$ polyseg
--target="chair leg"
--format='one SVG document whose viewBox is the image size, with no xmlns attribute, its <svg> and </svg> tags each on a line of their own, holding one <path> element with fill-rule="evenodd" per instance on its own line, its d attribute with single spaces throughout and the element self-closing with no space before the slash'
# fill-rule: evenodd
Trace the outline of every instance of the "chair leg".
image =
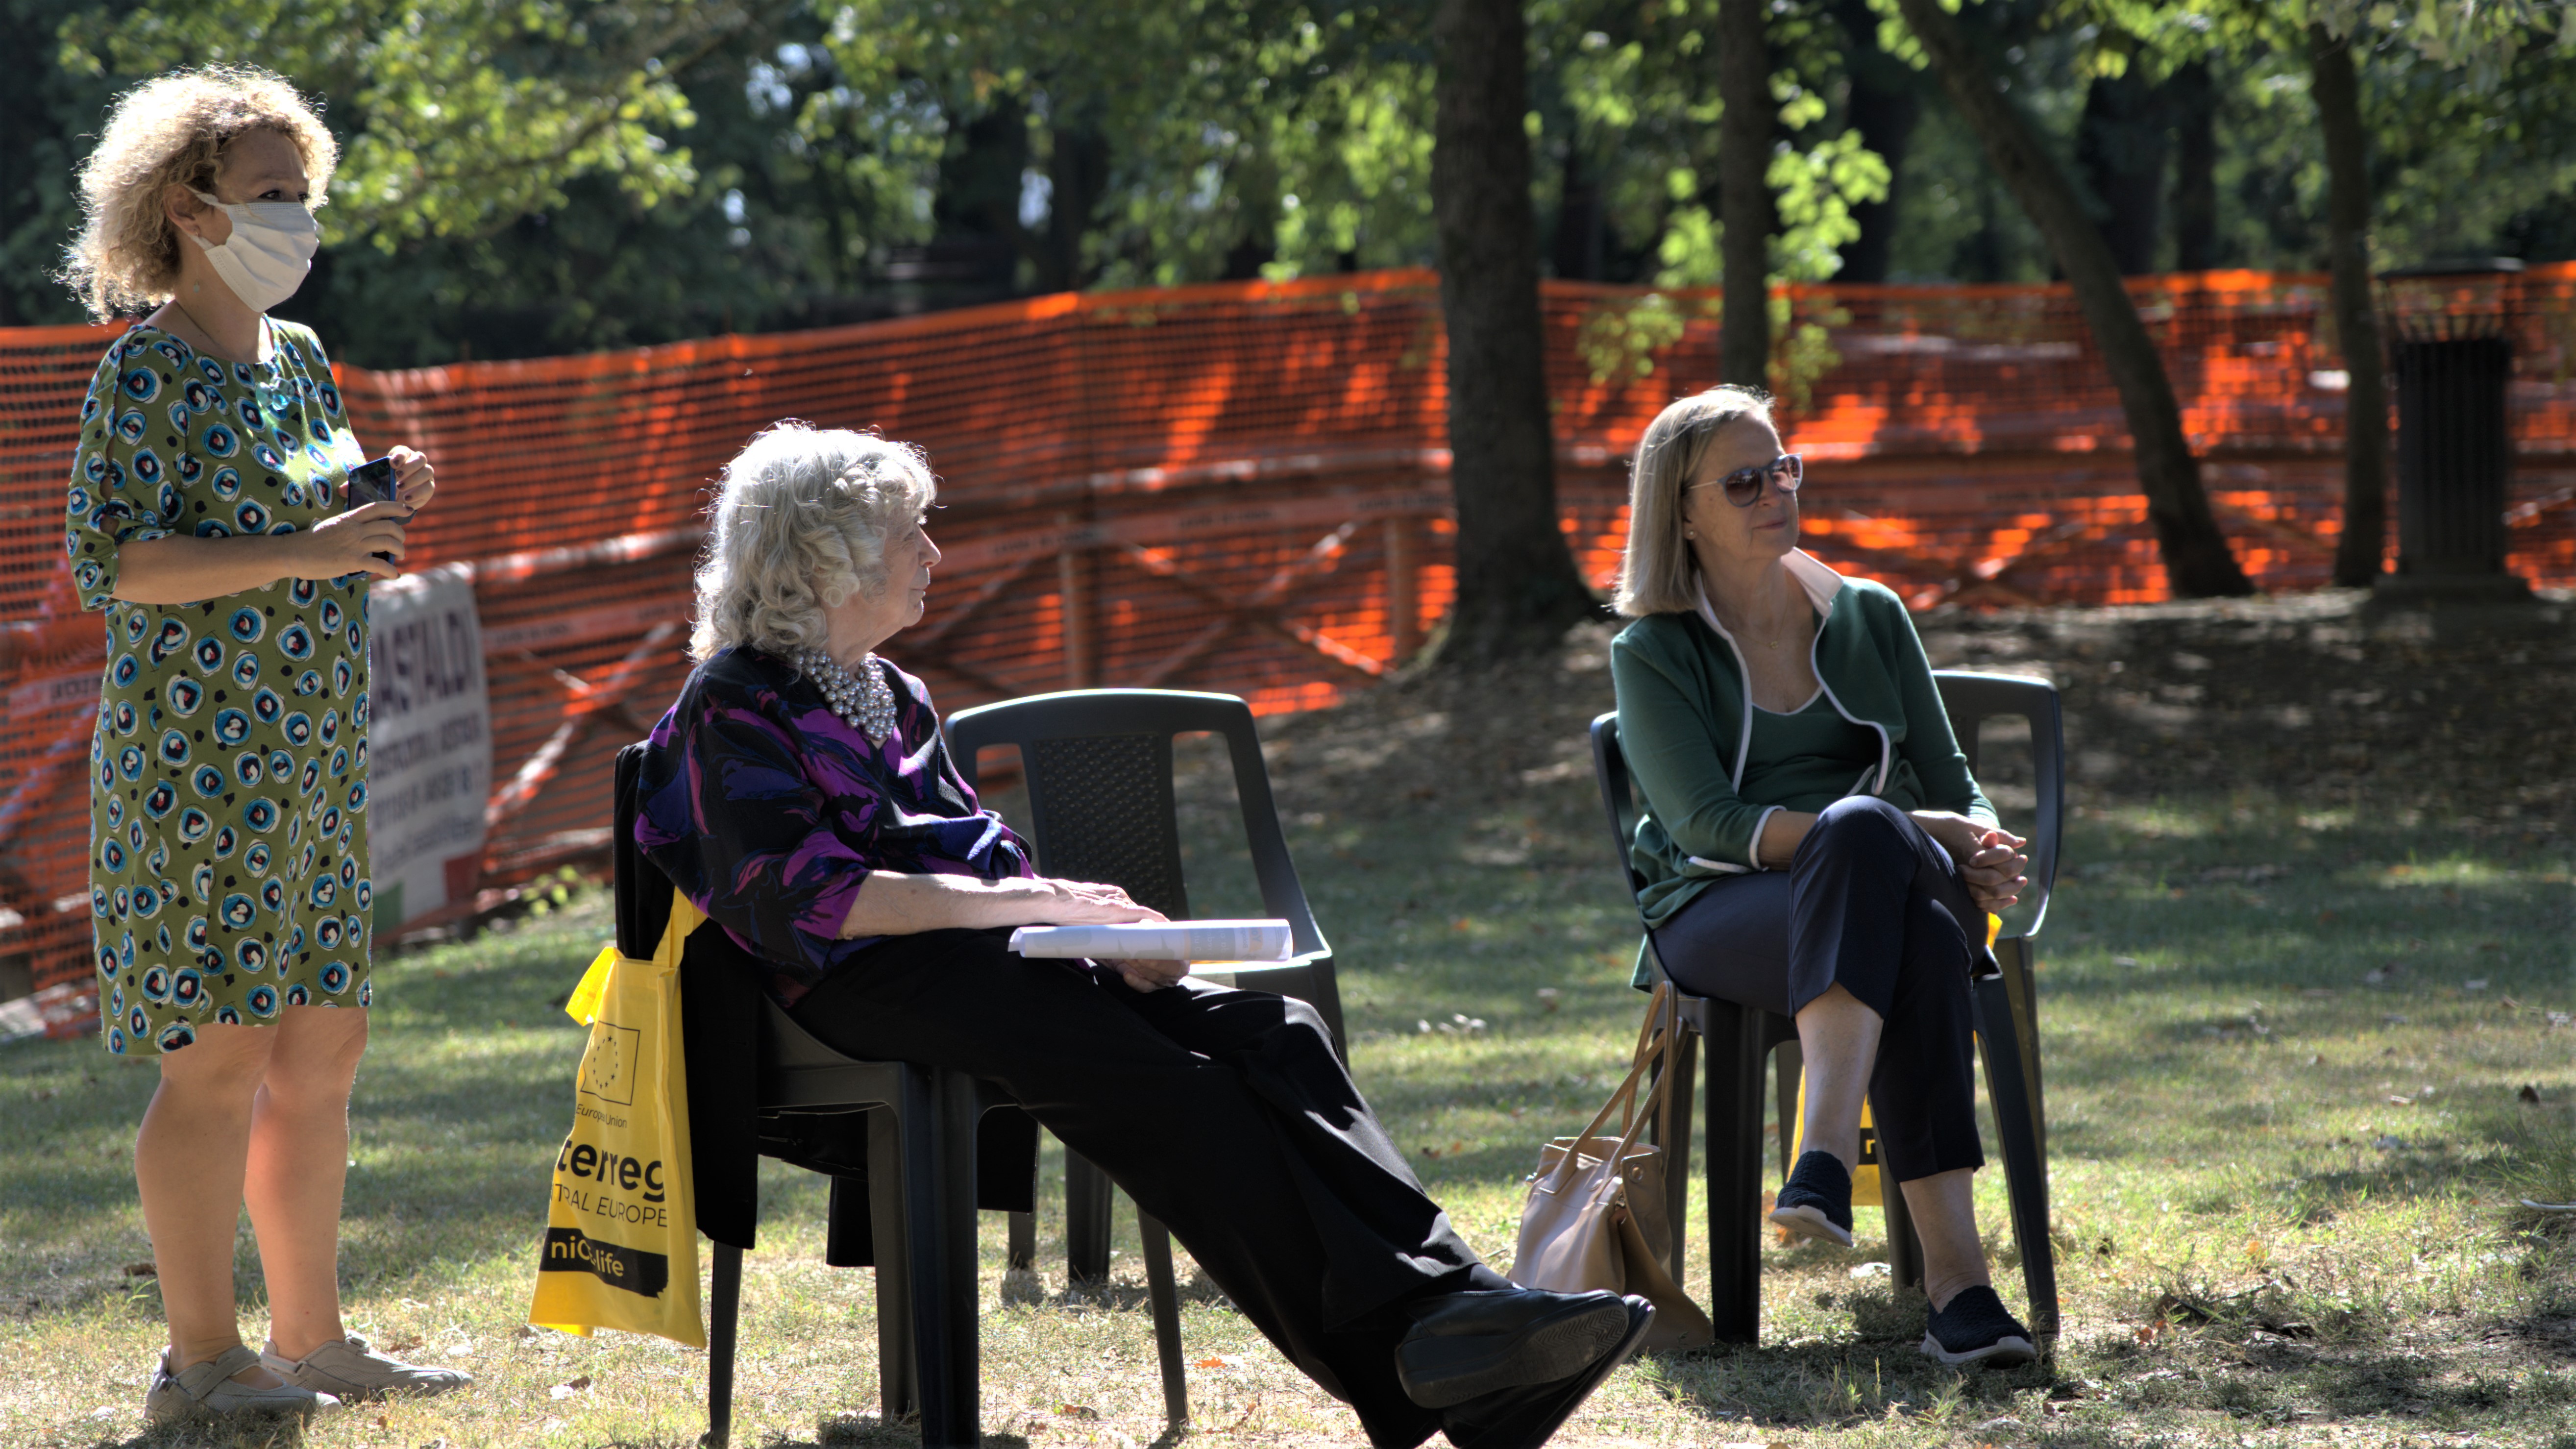
<svg viewBox="0 0 2576 1449">
<path fill-rule="evenodd" d="M 1014 1270 L 1033 1270 L 1035 1263 L 1034 1213 L 1011 1212 L 1008 1217 L 1007 1267 Z"/>
<path fill-rule="evenodd" d="M 1803 1071 L 1803 1048 L 1796 1040 L 1780 1043 L 1775 1052 L 1775 1087 L 1780 1174 L 1784 1183 L 1794 1168 L 1793 1153 L 1799 1129 L 1798 1116 L 1799 1092 Z"/>
<path fill-rule="evenodd" d="M 1667 1090 L 1668 1111 L 1649 1127 L 1658 1147 L 1662 1150 L 1666 1199 L 1665 1220 L 1669 1227 L 1666 1271 L 1675 1284 L 1683 1284 L 1687 1230 L 1687 1201 L 1692 1152 L 1693 1100 L 1699 1045 L 1697 1033 L 1685 1024 L 1680 1028 L 1674 1068 L 1674 1079 Z M 1665 1124 L 1670 1123 L 1671 1141 L 1665 1141 Z"/>
<path fill-rule="evenodd" d="M 708 1403 L 707 1449 L 728 1449 L 736 1353 L 742 1249 L 722 1243 L 712 1243 Z"/>
<path fill-rule="evenodd" d="M 1066 1229 L 1069 1278 L 1076 1283 L 1103 1284 L 1109 1279 L 1112 1212 L 1112 1184 L 1105 1173 L 1069 1148 L 1066 1153 Z"/>
<path fill-rule="evenodd" d="M 1709 1007 L 1709 1059 L 1706 1072 L 1705 1128 L 1711 1271 L 1710 1309 L 1717 1342 L 1752 1344 L 1759 1341 L 1760 1304 L 1761 1084 L 1764 1038 L 1761 1012 L 1714 1000 Z"/>
<path fill-rule="evenodd" d="M 1975 984 L 1979 1042 L 2007 1176 L 2008 1199 L 2029 1302 L 2032 1329 L 2045 1347 L 2053 1343 L 2059 1328 L 2059 1309 L 2050 1226 L 2046 1169 L 2040 1150 L 2031 1086 L 2025 1073 L 2025 1050 L 2004 981 L 1991 977 Z"/>
<path fill-rule="evenodd" d="M 1139 1209 L 1139 1224 L 1164 1394 L 1167 1426 L 1181 1426 L 1188 1421 L 1187 1391 L 1178 1317 L 1176 1280 L 1170 1237 L 1164 1225 Z"/>
<path fill-rule="evenodd" d="M 911 1258 L 907 1236 L 904 1135 L 900 1108 L 880 1107 L 869 1111 L 869 1184 L 874 1251 L 882 1418 L 890 1423 L 918 1412 L 921 1402 L 913 1323 Z"/>
<path fill-rule="evenodd" d="M 905 1121 L 904 1187 L 923 1449 L 976 1449 L 980 1441 L 978 1335 L 975 1291 L 974 1130 L 978 1113 L 971 1079 L 961 1074 L 907 1065 L 902 1068 Z"/>
<path fill-rule="evenodd" d="M 1892 1283 L 1901 1286 L 1919 1286 L 1924 1280 L 1924 1262 L 1921 1247 L 1911 1221 L 1910 1209 L 1899 1186 L 1883 1161 L 1879 1164 L 1881 1192 L 1887 1237 L 1887 1249 Z"/>
</svg>

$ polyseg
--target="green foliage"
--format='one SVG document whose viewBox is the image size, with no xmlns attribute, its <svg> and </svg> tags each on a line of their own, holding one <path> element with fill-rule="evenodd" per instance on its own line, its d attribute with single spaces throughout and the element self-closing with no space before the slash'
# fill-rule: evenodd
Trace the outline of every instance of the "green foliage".
<svg viewBox="0 0 2576 1449">
<path fill-rule="evenodd" d="M 729 329 L 816 325 L 1028 290 L 1174 283 L 1432 262 L 1430 0 L 416 0 L 0 1 L 0 43 L 42 61 L 0 103 L 13 142 L 0 170 L 0 324 L 75 319 L 71 297 L 45 279 L 76 219 L 69 179 L 104 106 L 122 86 L 167 65 L 239 58 L 272 66 L 324 98 L 347 157 L 323 217 L 332 245 L 287 313 L 322 328 L 349 361 L 389 365 L 639 344 Z M 1961 12 L 2043 134 L 2066 147 L 2094 77 L 2207 62 L 2218 92 L 2220 251 L 2235 266 L 2314 266 L 2324 210 L 2303 30 L 2310 13 L 2358 32 L 2384 262 L 2464 250 L 2576 255 L 2576 31 L 2561 0 L 2395 5 L 2349 0 L 1966 0 Z M 1543 250 L 1591 275 L 1676 289 L 1718 277 L 1714 0 L 1529 0 L 1533 195 Z M 2051 273 L 2046 253 L 1936 94 L 1900 155 L 1876 156 L 1852 124 L 1851 81 L 1872 43 L 1911 52 L 1887 0 L 1791 0 L 1771 7 L 1776 279 L 1832 278 L 1872 202 L 1894 196 L 1888 261 L 1895 278 L 2037 281 Z M 931 244 L 994 260 L 970 283 L 908 282 L 910 249 Z M 1614 371 L 1638 365 L 1665 319 L 1644 312 L 1589 340 Z"/>
<path fill-rule="evenodd" d="M 139 76 L 182 65 L 228 62 L 265 64 L 336 102 L 345 155 L 323 218 L 328 242 L 362 239 L 388 252 L 422 238 L 487 236 L 526 214 L 564 205 L 570 180 L 603 172 L 647 208 L 696 182 L 688 151 L 669 142 L 694 119 L 675 77 L 756 16 L 743 5 L 597 3 L 593 0 L 222 0 L 218 3 L 78 12 L 63 25 L 61 66 L 75 73 Z"/>
</svg>

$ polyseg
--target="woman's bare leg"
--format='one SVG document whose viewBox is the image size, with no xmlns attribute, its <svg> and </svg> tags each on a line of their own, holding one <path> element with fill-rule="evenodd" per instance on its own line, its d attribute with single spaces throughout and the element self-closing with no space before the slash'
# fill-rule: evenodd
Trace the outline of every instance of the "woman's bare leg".
<svg viewBox="0 0 2576 1449">
<path fill-rule="evenodd" d="M 244 1194 L 258 1242 L 271 1308 L 270 1337 L 281 1356 L 300 1360 L 324 1343 L 345 1337 L 337 1283 L 337 1245 L 348 1149 L 348 1105 L 355 1072 L 368 1040 L 368 1015 L 362 1008 L 286 1007 L 251 1120 Z"/>
<path fill-rule="evenodd" d="M 1935 1312 L 1945 1308 L 1953 1296 L 1967 1287 L 1990 1283 L 1990 1275 L 1975 1222 L 1972 1189 L 1974 1169 L 1962 1168 L 1903 1183 L 1902 1189 L 1924 1256 L 1924 1288 Z"/>
<path fill-rule="evenodd" d="M 1808 1003 L 1796 1016 L 1805 1072 L 1801 1151 L 1823 1150 L 1839 1158 L 1847 1172 L 1856 1170 L 1859 1156 L 1858 1125 L 1862 1105 L 1876 1063 L 1883 1024 L 1880 1015 L 1837 984 Z"/>
<path fill-rule="evenodd" d="M 170 1332 L 170 1366 L 173 1373 L 213 1359 L 240 1343 L 232 1263 L 257 1093 L 280 1029 L 242 1025 L 202 1026 L 193 1044 L 160 1057 L 161 1079 L 137 1133 L 134 1168 Z M 270 1387 L 278 1381 L 256 1366 L 234 1377 L 239 1383 Z"/>
</svg>

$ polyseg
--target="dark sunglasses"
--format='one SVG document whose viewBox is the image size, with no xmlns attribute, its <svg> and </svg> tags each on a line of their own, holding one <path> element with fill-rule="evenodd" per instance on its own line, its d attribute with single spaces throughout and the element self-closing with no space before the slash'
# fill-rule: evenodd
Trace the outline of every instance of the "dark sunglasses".
<svg viewBox="0 0 2576 1449">
<path fill-rule="evenodd" d="M 1737 507 L 1750 507 L 1759 500 L 1766 478 L 1777 492 L 1785 496 L 1795 496 L 1804 480 L 1800 454 L 1781 454 L 1768 463 L 1735 470 L 1719 479 L 1692 487 L 1716 486 L 1722 488 L 1727 501 Z"/>
</svg>

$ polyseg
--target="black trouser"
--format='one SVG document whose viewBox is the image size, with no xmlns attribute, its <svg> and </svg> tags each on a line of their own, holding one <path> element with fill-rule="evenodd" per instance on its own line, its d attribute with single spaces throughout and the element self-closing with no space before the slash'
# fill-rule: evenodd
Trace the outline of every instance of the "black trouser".
<svg viewBox="0 0 2576 1449">
<path fill-rule="evenodd" d="M 1983 957 L 1985 916 L 1974 904 L 1949 854 L 1901 809 L 1875 797 L 1849 797 L 1828 806 L 1799 847 L 1789 870 L 1729 877 L 1712 884 L 1654 933 L 1656 949 L 1672 979 L 1684 990 L 1791 1017 L 1836 984 L 1881 1016 L 1884 1030 L 1868 1093 L 1883 1160 L 1899 1183 L 1985 1163 L 1973 1109 L 1971 963 Z"/>
<path fill-rule="evenodd" d="M 1392 1349 L 1410 1321 L 1396 1306 L 1435 1291 L 1510 1286 L 1479 1261 L 1429 1198 L 1341 1065 L 1319 1013 L 1301 1000 L 1196 983 L 1145 994 L 1079 962 L 1026 960 L 1006 950 L 1007 932 L 942 930 L 891 939 L 846 963 L 796 1004 L 793 1015 L 822 1041 L 847 1055 L 955 1068 L 994 1082 L 1167 1226 L 1214 1281 L 1283 1353 L 1328 1391 L 1352 1404 L 1379 1449 L 1411 1449 L 1439 1427 L 1440 1414 L 1414 1405 L 1396 1381 Z"/>
</svg>

